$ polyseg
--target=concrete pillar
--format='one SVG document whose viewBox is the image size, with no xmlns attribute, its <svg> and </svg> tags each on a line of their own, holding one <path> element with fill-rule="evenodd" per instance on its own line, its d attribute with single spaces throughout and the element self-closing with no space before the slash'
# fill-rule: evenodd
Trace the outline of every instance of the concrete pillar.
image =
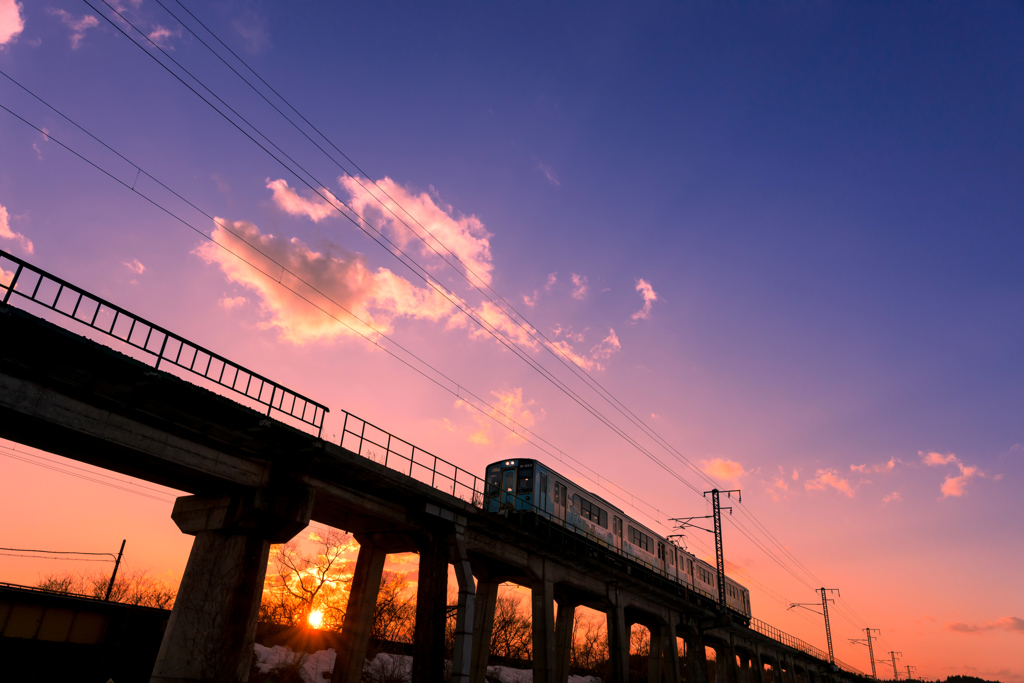
<svg viewBox="0 0 1024 683">
<path fill-rule="evenodd" d="M 570 670 L 574 622 L 577 606 L 575 602 L 568 599 L 558 600 L 558 608 L 555 625 L 555 649 L 556 665 L 555 680 L 559 683 L 567 683 Z"/>
<path fill-rule="evenodd" d="M 625 611 L 623 606 L 615 605 L 607 611 L 607 632 L 611 673 L 611 683 L 628 683 L 629 675 L 629 664 L 630 630 L 625 618 Z"/>
<path fill-rule="evenodd" d="M 684 660 L 685 678 L 688 683 L 708 683 L 708 671 L 705 647 L 702 636 L 698 630 L 683 635 L 686 646 L 686 654 Z"/>
<path fill-rule="evenodd" d="M 664 639 L 662 625 L 656 625 L 648 627 L 649 631 L 648 683 L 663 683 L 664 664 L 663 657 L 663 653 Z"/>
<path fill-rule="evenodd" d="M 454 638 L 454 650 L 453 654 L 451 683 L 469 683 L 471 673 L 473 649 L 475 613 L 475 585 L 463 534 L 459 530 L 450 537 L 449 548 L 458 584 L 458 600 Z"/>
<path fill-rule="evenodd" d="M 739 683 L 735 649 L 729 644 L 724 642 L 723 644 L 714 645 L 716 653 L 716 683 Z"/>
<path fill-rule="evenodd" d="M 533 677 L 534 683 L 554 683 L 556 666 L 555 655 L 554 588 L 553 582 L 549 580 L 539 580 L 531 582 L 532 604 L 532 631 Z"/>
<path fill-rule="evenodd" d="M 662 628 L 664 643 L 662 648 L 664 660 L 664 678 L 667 683 L 681 683 L 682 677 L 678 647 L 676 625 L 678 618 L 676 614 L 670 612 L 668 623 Z"/>
<path fill-rule="evenodd" d="M 420 540 L 416 617 L 413 641 L 412 683 L 435 683 L 444 679 L 446 609 L 449 554 L 448 540 L 444 533 L 428 533 Z"/>
<path fill-rule="evenodd" d="M 470 678 L 471 683 L 485 683 L 487 665 L 489 660 L 490 644 L 499 586 L 497 582 L 480 580 L 476 587 L 476 602 L 474 614 L 474 632 Z"/>
<path fill-rule="evenodd" d="M 745 651 L 740 654 L 739 679 L 741 683 L 759 683 L 759 681 L 754 681 L 752 678 L 752 672 L 750 658 L 750 654 Z"/>
<path fill-rule="evenodd" d="M 360 683 L 362 676 L 378 596 L 387 554 L 385 550 L 376 546 L 370 538 L 357 537 L 360 546 L 337 652 L 337 656 L 331 683 Z"/>
<path fill-rule="evenodd" d="M 314 494 L 306 487 L 295 483 L 286 490 L 252 489 L 221 496 L 186 496 L 177 498 L 171 516 L 182 532 L 196 536 L 163 638 L 151 678 L 152 683 L 180 683 L 206 681 L 229 682 L 247 681 L 254 647 L 255 628 L 262 596 L 270 545 L 287 541 L 309 524 Z"/>
</svg>

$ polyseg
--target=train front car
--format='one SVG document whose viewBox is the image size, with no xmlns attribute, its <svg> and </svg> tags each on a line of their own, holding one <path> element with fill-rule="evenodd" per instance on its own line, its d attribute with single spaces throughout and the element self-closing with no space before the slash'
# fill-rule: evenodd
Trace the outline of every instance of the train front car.
<svg viewBox="0 0 1024 683">
<path fill-rule="evenodd" d="M 487 467 L 484 500 L 484 509 L 491 513 L 506 510 L 550 512 L 546 493 L 547 481 L 543 466 L 531 459 L 510 459 L 491 464 Z M 538 472 L 542 478 L 543 487 L 538 487 Z"/>
</svg>

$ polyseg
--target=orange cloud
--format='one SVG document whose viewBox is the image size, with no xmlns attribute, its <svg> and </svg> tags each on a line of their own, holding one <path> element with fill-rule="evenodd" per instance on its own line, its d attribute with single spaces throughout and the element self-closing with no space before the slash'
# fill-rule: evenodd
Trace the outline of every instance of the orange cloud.
<svg viewBox="0 0 1024 683">
<path fill-rule="evenodd" d="M 657 295 L 650 284 L 643 279 L 637 279 L 636 291 L 640 292 L 644 302 L 642 309 L 633 313 L 631 317 L 634 321 L 640 319 L 647 319 L 650 314 L 653 302 L 657 300 Z"/>
<path fill-rule="evenodd" d="M 830 487 L 841 493 L 849 497 L 854 497 L 854 489 L 847 480 L 840 477 L 835 469 L 819 469 L 814 479 L 806 481 L 804 485 L 807 491 L 818 490 L 825 490 Z"/>
<path fill-rule="evenodd" d="M 247 298 L 242 296 L 234 297 L 226 297 L 219 300 L 218 304 L 222 307 L 228 310 L 241 306 L 248 302 Z"/>
<path fill-rule="evenodd" d="M 948 475 L 941 487 L 941 491 L 944 497 L 960 497 L 964 495 L 967 482 L 975 476 L 979 475 L 978 468 L 973 466 L 965 466 L 961 463 L 957 462 L 961 474 L 957 476 Z"/>
<path fill-rule="evenodd" d="M 730 460 L 719 458 L 711 460 L 702 460 L 702 470 L 706 473 L 716 478 L 728 481 L 736 480 L 748 473 L 740 463 Z"/>
<path fill-rule="evenodd" d="M 945 628 L 951 631 L 965 633 L 971 633 L 984 632 L 996 630 L 1002 630 L 1020 633 L 1024 633 L 1024 619 L 1008 616 L 983 624 L 972 624 L 961 622 L 946 622 Z"/>
<path fill-rule="evenodd" d="M 143 274 L 146 268 L 138 259 L 134 259 L 130 261 L 124 262 L 123 261 L 123 265 L 127 267 L 131 272 L 138 274 Z"/>
<path fill-rule="evenodd" d="M 212 234 L 214 240 L 238 254 L 239 258 L 211 243 L 203 243 L 194 252 L 206 261 L 219 266 L 228 280 L 254 291 L 260 299 L 260 308 L 266 319 L 259 327 L 265 329 L 276 328 L 285 340 L 297 344 L 357 334 L 371 334 L 374 328 L 388 333 L 393 319 L 400 316 L 437 321 L 451 314 L 451 304 L 433 289 L 420 289 L 385 268 L 372 271 L 366 265 L 364 256 L 326 242 L 322 252 L 314 251 L 296 238 L 288 239 L 262 234 L 255 225 L 243 221 L 234 222 L 217 219 L 217 225 Z M 280 274 L 282 282 L 335 316 L 337 320 L 278 284 L 277 280 L 245 262 L 241 258 L 258 265 L 266 273 Z M 249 246 L 257 246 L 265 254 L 284 266 L 285 271 Z"/>
<path fill-rule="evenodd" d="M 338 181 L 350 195 L 350 205 L 359 217 L 367 222 L 388 230 L 392 240 L 404 249 L 412 242 L 417 243 L 421 255 L 433 258 L 440 256 L 457 267 L 460 263 L 471 283 L 485 285 L 491 283 L 493 266 L 489 240 L 491 236 L 479 219 L 472 215 L 454 218 L 452 206 L 440 206 L 426 193 L 415 194 L 386 177 L 376 182 L 344 175 Z"/>
<path fill-rule="evenodd" d="M 883 503 L 888 503 L 896 501 L 902 501 L 902 494 L 899 492 L 893 492 L 883 497 Z"/>
<path fill-rule="evenodd" d="M 863 473 L 873 472 L 878 473 L 891 472 L 895 469 L 896 459 L 892 458 L 886 463 L 882 464 L 868 465 L 864 464 L 860 465 L 851 465 L 850 467 L 851 471 Z"/>
<path fill-rule="evenodd" d="M 0 238 L 17 241 L 28 254 L 34 253 L 34 246 L 32 242 L 22 234 L 13 231 L 10 227 L 8 210 L 2 205 L 0 205 Z"/>
</svg>

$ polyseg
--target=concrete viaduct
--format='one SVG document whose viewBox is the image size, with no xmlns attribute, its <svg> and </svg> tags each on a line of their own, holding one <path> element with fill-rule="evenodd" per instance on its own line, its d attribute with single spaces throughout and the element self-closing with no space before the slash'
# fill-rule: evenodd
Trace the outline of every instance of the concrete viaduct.
<svg viewBox="0 0 1024 683">
<path fill-rule="evenodd" d="M 195 538 L 151 679 L 155 683 L 247 680 L 270 544 L 288 541 L 312 520 L 353 533 L 360 546 L 333 682 L 359 682 L 369 641 L 369 627 L 387 553 L 412 551 L 420 554 L 412 675 L 414 683 L 440 682 L 445 676 L 444 639 L 449 564 L 458 580 L 457 624 L 451 681 L 484 683 L 498 585 L 507 580 L 531 589 L 534 682 L 567 681 L 573 616 L 580 605 L 606 613 L 613 682 L 629 680 L 629 625 L 640 623 L 650 629 L 649 681 L 679 683 L 843 683 L 861 676 L 828 664 L 821 652 L 783 634 L 748 627 L 718 612 L 713 602 L 536 515 L 499 516 L 482 511 L 473 495 L 462 495 L 453 482 L 469 475 L 419 452 L 403 473 L 393 463 L 401 448 L 368 450 L 366 440 L 338 445 L 58 326 L 8 303 L 0 304 L 0 438 L 191 493 L 176 500 L 171 516 L 182 532 Z M 717 653 L 712 667 L 706 659 L 705 647 Z M 379 463 L 383 451 L 393 459 L 389 466 Z M 681 659 L 677 638 L 686 645 Z"/>
</svg>

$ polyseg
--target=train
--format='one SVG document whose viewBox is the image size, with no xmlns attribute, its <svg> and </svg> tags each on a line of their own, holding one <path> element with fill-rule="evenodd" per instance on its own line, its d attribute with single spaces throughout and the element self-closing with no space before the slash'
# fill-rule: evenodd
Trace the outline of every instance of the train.
<svg viewBox="0 0 1024 683">
<path fill-rule="evenodd" d="M 717 572 L 715 568 L 677 545 L 673 540 L 662 537 L 603 498 L 584 489 L 537 459 L 508 459 L 490 464 L 486 469 L 484 491 L 484 510 L 495 513 L 506 511 L 534 512 L 587 537 L 599 544 L 672 580 L 716 600 L 718 595 Z M 752 616 L 748 589 L 726 576 L 726 602 L 729 609 L 748 621 Z"/>
</svg>

